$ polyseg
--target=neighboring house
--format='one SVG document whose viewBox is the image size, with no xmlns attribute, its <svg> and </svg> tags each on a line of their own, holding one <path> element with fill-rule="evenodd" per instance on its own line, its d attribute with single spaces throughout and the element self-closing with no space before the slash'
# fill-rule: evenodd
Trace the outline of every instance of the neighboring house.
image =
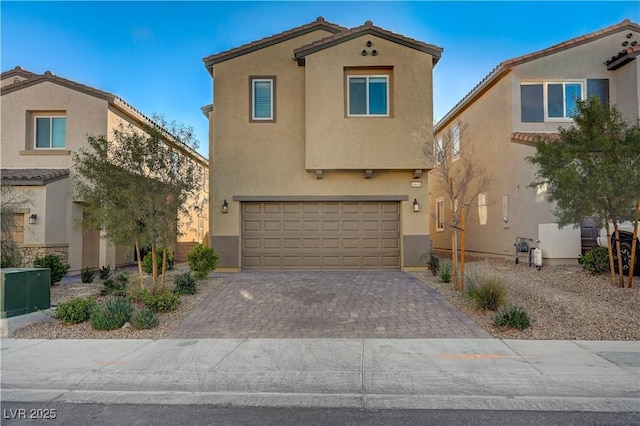
<svg viewBox="0 0 640 426">
<path fill-rule="evenodd" d="M 224 270 L 255 269 L 402 269 L 426 265 L 420 258 L 430 249 L 426 173 L 432 166 L 432 158 L 423 154 L 423 145 L 432 143 L 432 106 L 432 71 L 443 49 L 380 28 L 367 21 L 364 25 L 348 29 L 319 18 L 314 22 L 223 52 L 206 57 L 203 61 L 214 80 L 213 104 L 203 108 L 210 121 L 211 201 L 210 205 L 211 245 L 221 255 L 217 267 Z"/>
<path fill-rule="evenodd" d="M 556 139 L 559 126 L 571 126 L 576 97 L 583 99 L 593 96 L 617 106 L 625 119 L 633 123 L 639 118 L 640 90 L 640 25 L 626 20 L 618 24 L 573 39 L 542 50 L 502 62 L 436 124 L 434 151 L 449 130 L 459 126 L 463 130 L 459 142 L 461 153 L 472 153 L 494 178 L 489 191 L 479 197 L 466 224 L 466 251 L 495 255 L 514 255 L 514 242 L 517 236 L 539 240 L 544 259 L 553 263 L 576 262 L 581 252 L 580 230 L 569 227 L 561 230 L 557 227 L 550 203 L 546 199 L 545 188 L 530 188 L 529 184 L 534 180 L 536 169 L 524 159 L 535 153 L 536 138 Z M 430 208 L 437 218 L 430 227 L 435 250 L 451 250 L 447 218 L 450 213 L 447 199 L 429 174 Z"/>
<path fill-rule="evenodd" d="M 71 265 L 70 274 L 87 267 L 94 268 L 108 265 L 115 267 L 133 262 L 133 241 L 131 247 L 114 247 L 101 238 L 98 229 L 82 232 L 76 223 L 84 217 L 82 201 L 74 198 L 74 185 L 73 152 L 87 145 L 88 135 L 109 137 L 120 124 L 131 125 L 138 129 L 155 123 L 115 95 L 59 77 L 49 72 L 39 75 L 17 67 L 1 74 L 1 157 L 0 161 L 2 185 L 12 185 L 16 190 L 28 195 L 32 202 L 16 218 L 23 231 L 15 233 L 23 255 L 23 263 L 28 266 L 35 257 L 51 252 L 58 253 Z M 189 247 L 204 240 L 208 225 L 206 210 L 201 216 L 192 218 L 192 224 L 188 229 L 180 219 L 181 230 L 185 233 L 178 239 L 175 249 L 179 260 L 183 260 Z M 178 146 L 181 151 L 192 158 L 203 170 L 203 175 L 208 175 L 208 160 L 185 146 Z"/>
</svg>

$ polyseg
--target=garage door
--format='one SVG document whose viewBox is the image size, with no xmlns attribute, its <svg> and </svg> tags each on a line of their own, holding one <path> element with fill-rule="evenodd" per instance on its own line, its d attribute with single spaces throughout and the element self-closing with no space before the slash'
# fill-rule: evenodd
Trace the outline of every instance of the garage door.
<svg viewBox="0 0 640 426">
<path fill-rule="evenodd" d="M 399 203 L 395 202 L 243 202 L 242 207 L 242 265 L 244 269 L 400 269 Z"/>
</svg>

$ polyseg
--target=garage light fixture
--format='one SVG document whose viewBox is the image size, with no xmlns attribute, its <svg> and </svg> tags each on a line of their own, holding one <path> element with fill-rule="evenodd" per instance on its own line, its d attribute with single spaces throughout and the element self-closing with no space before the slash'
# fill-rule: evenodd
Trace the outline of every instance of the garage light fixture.
<svg viewBox="0 0 640 426">
<path fill-rule="evenodd" d="M 29 224 L 34 225 L 37 223 L 37 214 L 34 213 L 29 216 Z"/>
<path fill-rule="evenodd" d="M 414 199 L 413 204 L 413 211 L 415 212 L 419 212 L 420 210 L 420 206 L 416 199 Z"/>
<path fill-rule="evenodd" d="M 228 206 L 229 206 L 227 201 L 226 198 L 223 202 L 222 207 L 222 213 L 228 213 Z"/>
</svg>

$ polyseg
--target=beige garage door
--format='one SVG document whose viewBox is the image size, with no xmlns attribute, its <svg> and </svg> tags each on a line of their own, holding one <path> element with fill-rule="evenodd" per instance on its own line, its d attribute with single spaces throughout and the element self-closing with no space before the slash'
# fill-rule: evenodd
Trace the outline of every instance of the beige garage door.
<svg viewBox="0 0 640 426">
<path fill-rule="evenodd" d="M 242 264 L 244 269 L 400 269 L 399 206 L 398 202 L 243 202 Z"/>
</svg>

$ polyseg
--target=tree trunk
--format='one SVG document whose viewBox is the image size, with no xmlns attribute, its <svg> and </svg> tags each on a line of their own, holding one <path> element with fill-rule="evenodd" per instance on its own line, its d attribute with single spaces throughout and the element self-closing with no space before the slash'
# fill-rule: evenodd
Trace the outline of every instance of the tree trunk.
<svg viewBox="0 0 640 426">
<path fill-rule="evenodd" d="M 166 268 L 167 254 L 167 250 L 166 246 L 163 250 L 162 270 L 161 287 L 161 288 L 164 292 L 165 289 L 165 282 Z"/>
<path fill-rule="evenodd" d="M 634 225 L 632 245 L 632 249 L 630 262 L 630 266 L 628 280 L 628 286 L 630 289 L 633 285 L 633 281 L 635 266 L 635 262 L 639 260 L 636 257 L 637 244 L 638 232 L 638 222 L 640 219 L 640 202 L 636 202 L 635 209 Z"/>
<path fill-rule="evenodd" d="M 609 257 L 609 261 L 611 280 L 612 286 L 616 285 L 615 273 L 613 253 L 611 242 L 611 235 L 609 223 L 609 219 L 605 218 L 606 229 L 607 239 L 607 244 Z"/>
<path fill-rule="evenodd" d="M 458 269 L 458 233 L 457 229 L 453 228 L 452 231 L 452 281 L 454 290 L 459 290 Z"/>
<path fill-rule="evenodd" d="M 620 237 L 618 224 L 617 219 L 613 219 L 614 232 L 616 245 L 616 251 L 618 262 L 618 272 L 620 284 L 621 287 L 624 287 L 624 277 L 622 265 L 621 249 L 620 244 Z"/>
<path fill-rule="evenodd" d="M 153 242 L 152 245 L 152 279 L 154 291 L 156 289 L 157 285 L 158 272 L 157 267 L 157 246 L 155 242 Z"/>
<path fill-rule="evenodd" d="M 460 229 L 461 236 L 460 243 L 460 278 L 459 287 L 461 291 L 465 291 L 465 282 L 464 284 L 465 272 L 465 218 L 466 214 L 464 206 L 460 212 L 461 219 L 460 220 Z"/>
<path fill-rule="evenodd" d="M 145 288 L 144 283 L 144 276 L 143 272 L 141 255 L 140 250 L 139 241 L 137 237 L 135 237 L 135 247 L 137 258 L 138 269 L 139 273 L 141 290 Z"/>
</svg>

